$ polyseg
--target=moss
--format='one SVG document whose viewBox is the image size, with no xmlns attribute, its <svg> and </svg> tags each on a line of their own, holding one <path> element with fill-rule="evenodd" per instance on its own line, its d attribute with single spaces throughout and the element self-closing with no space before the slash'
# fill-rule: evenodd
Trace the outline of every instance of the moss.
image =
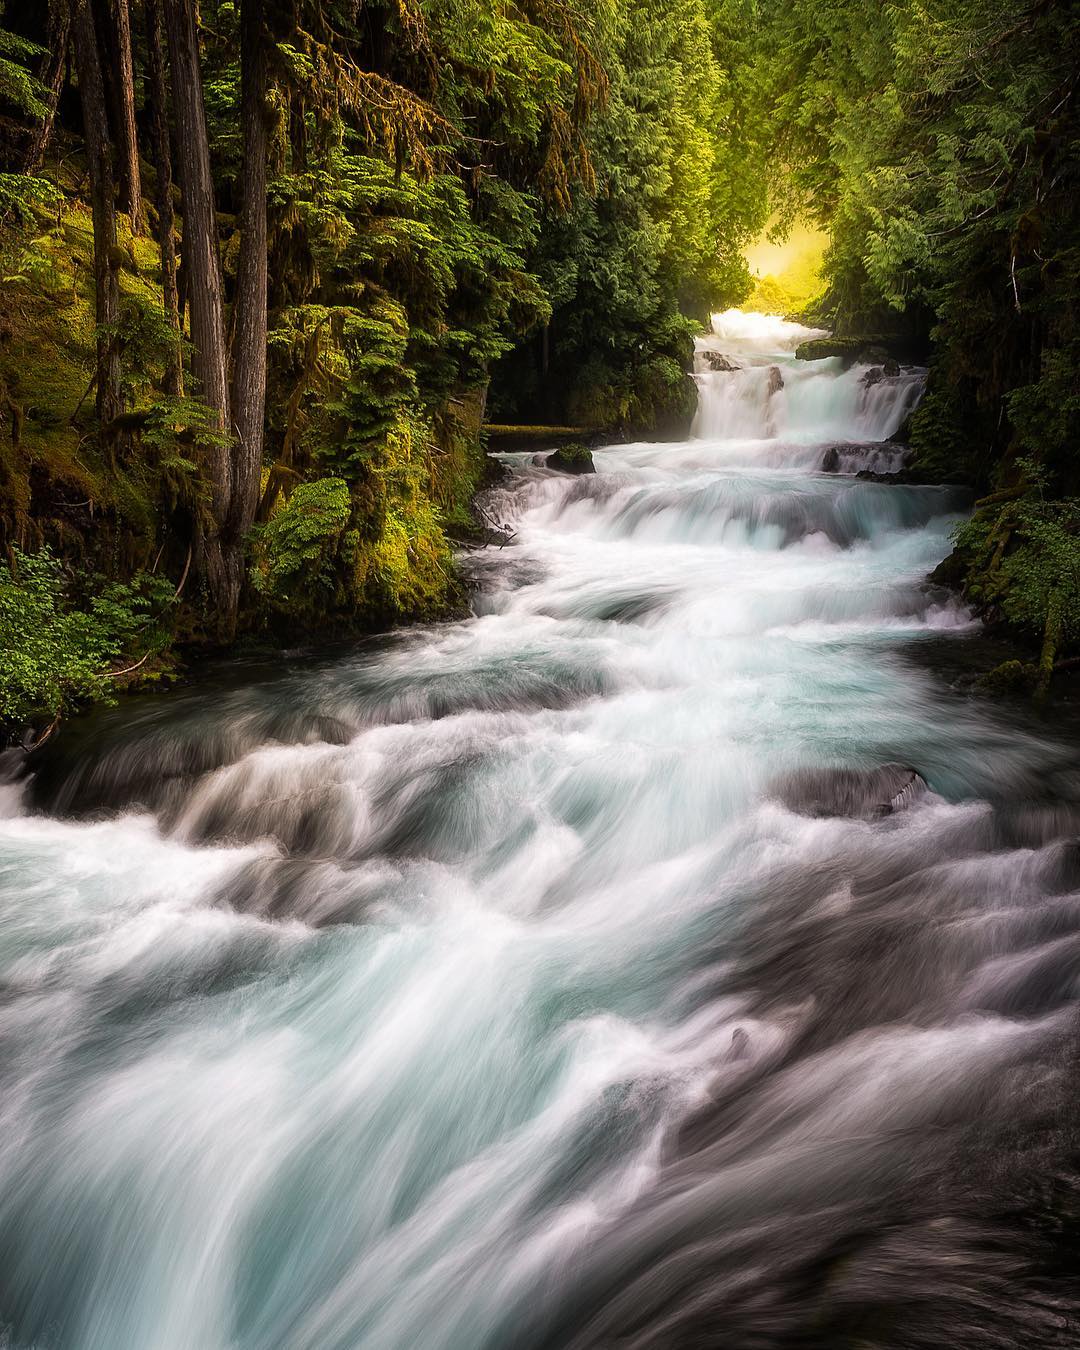
<svg viewBox="0 0 1080 1350">
<path fill-rule="evenodd" d="M 847 365 L 858 363 L 881 364 L 895 354 L 895 340 L 886 336 L 841 337 L 836 335 L 806 340 L 797 346 L 795 354 L 797 360 L 814 361 L 838 357 Z"/>
<path fill-rule="evenodd" d="M 375 501 L 362 503 L 364 516 L 379 523 L 373 538 L 359 544 L 352 564 L 354 571 L 353 590 L 361 619 L 394 622 L 445 615 L 461 596 L 432 483 L 433 445 L 430 428 L 416 417 L 400 416 L 386 438 L 385 447 L 371 473 Z"/>
<path fill-rule="evenodd" d="M 59 184 L 67 195 L 56 210 L 20 224 L 9 220 L 0 233 L 6 284 L 0 291 L 0 543 L 35 549 L 46 543 L 82 568 L 125 577 L 158 558 L 162 539 L 168 542 L 162 569 L 183 570 L 192 514 L 199 510 L 197 457 L 186 443 L 162 444 L 146 415 L 161 406 L 161 268 L 157 247 L 149 237 L 133 238 L 123 217 L 116 251 L 125 339 L 125 395 L 132 414 L 119 448 L 102 454 L 94 434 L 96 341 L 91 212 L 74 194 L 81 188 L 74 180 Z M 476 526 L 470 504 L 491 466 L 483 447 L 484 390 L 458 390 L 433 412 L 423 409 L 410 381 L 383 390 L 387 370 L 400 367 L 407 328 L 402 307 L 379 301 L 371 311 L 383 344 L 374 351 L 365 327 L 351 355 L 330 323 L 320 330 L 323 387 L 314 399 L 300 389 L 295 410 L 271 404 L 270 444 L 287 430 L 293 440 L 273 482 L 282 489 L 267 509 L 273 529 L 254 545 L 255 602 L 246 614 L 252 626 L 284 620 L 364 629 L 455 612 L 463 600 L 448 533 Z M 348 507 L 294 566 L 273 569 L 296 540 L 288 525 L 291 493 L 334 476 L 346 485 Z M 355 378 L 359 392 L 344 417 L 325 389 Z M 310 521 L 298 502 L 294 511 L 301 525 Z M 298 349 L 312 345 L 308 332 Z M 281 381 L 286 396 L 294 383 Z"/>
<path fill-rule="evenodd" d="M 483 457 L 460 408 L 443 414 L 439 440 L 431 424 L 416 412 L 401 412 L 350 483 L 338 477 L 316 483 L 302 484 L 278 502 L 256 542 L 255 584 L 277 614 L 310 623 L 364 630 L 411 620 L 443 618 L 458 609 L 463 597 L 446 531 L 450 518 L 469 519 L 466 508 L 483 470 Z M 324 509 L 337 484 L 343 496 L 342 511 Z"/>
<path fill-rule="evenodd" d="M 1014 659 L 1003 662 L 980 678 L 976 687 L 982 692 L 993 694 L 1015 694 L 1019 692 L 1027 693 L 1035 688 L 1039 675 L 1039 671 L 1037 666 Z"/>
<path fill-rule="evenodd" d="M 476 523 L 472 505 L 475 494 L 488 477 L 490 465 L 482 444 L 484 405 L 484 390 L 473 390 L 453 399 L 434 417 L 430 447 L 430 495 L 438 511 L 440 521 L 445 527 L 470 528 Z"/>
<path fill-rule="evenodd" d="M 491 439 L 538 440 L 571 439 L 577 437 L 585 438 L 596 433 L 601 429 L 595 426 L 567 427 L 563 426 L 488 424 L 485 428 L 486 435 Z"/>
<path fill-rule="evenodd" d="M 59 552 L 120 577 L 150 561 L 177 495 L 171 460 L 142 448 L 115 458 L 103 456 L 93 435 L 95 395 L 92 381 L 96 362 L 92 220 L 88 206 L 69 197 L 54 211 L 22 224 L 9 220 L 0 234 L 0 247 L 7 284 L 0 291 L 0 416 L 6 415 L 0 430 L 0 542 L 27 549 L 51 543 Z M 117 254 L 122 308 L 141 331 L 152 328 L 160 315 L 160 257 L 151 239 L 132 237 L 122 216 Z M 138 407 L 155 398 L 162 365 L 151 347 L 142 352 L 130 341 L 124 365 L 128 398 Z"/>
<path fill-rule="evenodd" d="M 581 445 L 568 445 L 560 448 L 547 458 L 546 467 L 570 474 L 588 474 L 596 472 L 591 450 Z"/>
</svg>

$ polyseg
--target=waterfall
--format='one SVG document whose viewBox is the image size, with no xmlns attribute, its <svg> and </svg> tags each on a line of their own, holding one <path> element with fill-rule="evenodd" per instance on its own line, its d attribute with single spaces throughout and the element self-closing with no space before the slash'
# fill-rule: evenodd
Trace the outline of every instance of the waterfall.
<svg viewBox="0 0 1080 1350">
<path fill-rule="evenodd" d="M 965 500 L 951 488 L 873 483 L 846 473 L 891 432 L 922 386 L 917 370 L 868 385 L 861 370 L 792 359 L 804 329 L 762 316 L 726 314 L 700 346 L 701 415 L 695 440 L 598 449 L 594 474 L 570 476 L 519 455 L 484 509 L 514 524 L 512 544 L 468 555 L 474 614 L 333 650 L 245 661 L 69 725 L 0 794 L 0 1345 L 15 1350 L 644 1350 L 720 1343 L 763 1350 L 1053 1344 L 1077 1312 L 1058 1267 L 1041 1265 L 1041 1232 L 1064 1221 L 1046 1197 L 1072 1183 L 1075 1011 L 1080 963 L 1080 793 L 1074 752 L 1016 714 L 959 697 L 928 670 L 929 653 L 956 653 L 972 617 L 925 578 L 946 553 Z"/>
<path fill-rule="evenodd" d="M 869 443 L 887 441 L 898 430 L 919 399 L 927 376 L 922 368 L 907 366 L 888 372 L 881 367 L 859 362 L 846 369 L 839 357 L 809 362 L 795 359 L 795 348 L 806 339 L 824 336 L 824 332 L 779 319 L 731 311 L 713 317 L 712 333 L 696 341 L 695 378 L 699 391 L 699 409 L 692 434 L 706 440 L 771 440 L 809 443 L 836 442 Z"/>
</svg>

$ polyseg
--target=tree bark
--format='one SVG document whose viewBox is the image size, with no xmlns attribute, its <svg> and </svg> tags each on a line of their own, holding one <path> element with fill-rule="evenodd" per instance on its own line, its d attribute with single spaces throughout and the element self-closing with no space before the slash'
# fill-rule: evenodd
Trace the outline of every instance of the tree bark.
<svg viewBox="0 0 1080 1350">
<path fill-rule="evenodd" d="M 116 66 L 119 157 L 120 207 L 129 215 L 133 234 L 141 234 L 144 229 L 141 180 L 136 122 L 130 10 L 128 0 L 109 0 L 116 45 Z"/>
<path fill-rule="evenodd" d="M 240 549 L 255 517 L 260 495 L 266 392 L 267 297 L 268 293 L 267 235 L 267 179 L 268 129 L 265 99 L 267 84 L 266 40 L 260 0 L 242 0 L 240 34 L 241 42 L 242 200 L 240 216 L 241 237 L 237 281 L 232 399 L 233 418 L 238 441 L 234 465 L 234 489 L 228 539 Z"/>
<path fill-rule="evenodd" d="M 167 360 L 164 378 L 164 392 L 173 398 L 183 395 L 182 338 L 177 270 L 177 258 L 173 196 L 172 162 L 167 111 L 167 95 L 160 0 L 146 0 L 145 12 L 148 55 L 147 67 L 152 117 L 152 133 L 156 180 L 157 238 L 161 254 L 163 305 L 166 316 L 175 334 L 175 348 Z"/>
<path fill-rule="evenodd" d="M 1043 642 L 1038 669 L 1035 699 L 1038 704 L 1044 703 L 1047 699 L 1055 667 L 1055 660 L 1062 636 L 1064 603 L 1063 594 L 1060 589 L 1055 589 L 1049 597 Z"/>
<path fill-rule="evenodd" d="M 24 163 L 25 172 L 34 173 L 42 166 L 53 132 L 58 102 L 63 85 L 71 23 L 71 7 L 67 0 L 50 0 L 49 13 L 49 51 L 40 78 L 46 89 L 46 115 L 35 129 Z"/>
<path fill-rule="evenodd" d="M 231 433 L 222 279 L 213 186 L 197 38 L 195 0 L 163 0 L 169 50 L 183 207 L 182 262 L 193 346 L 192 371 L 200 397 L 213 412 L 215 428 L 224 436 Z M 231 455 L 227 441 L 207 446 L 211 526 L 202 548 L 202 566 L 224 637 L 234 632 L 243 561 L 223 537 L 229 523 L 233 486 Z"/>
<path fill-rule="evenodd" d="M 94 239 L 94 266 L 97 331 L 97 415 L 103 438 L 121 410 L 119 341 L 116 329 L 119 319 L 118 251 L 116 230 L 115 183 L 108 131 L 108 121 L 96 31 L 89 0 L 74 0 L 72 14 L 75 52 L 89 169 Z"/>
</svg>

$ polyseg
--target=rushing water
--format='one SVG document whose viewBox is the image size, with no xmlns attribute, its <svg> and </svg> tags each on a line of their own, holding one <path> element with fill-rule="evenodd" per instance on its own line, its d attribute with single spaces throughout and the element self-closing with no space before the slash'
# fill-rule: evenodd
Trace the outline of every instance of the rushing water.
<svg viewBox="0 0 1080 1350">
<path fill-rule="evenodd" d="M 589 1347 L 981 1347 L 1077 1345 L 1069 1239 L 1080 894 L 1075 772 L 1047 738 L 947 692 L 909 658 L 926 636 L 969 626 L 964 611 L 924 585 L 963 503 L 948 489 L 887 485 L 819 468 L 895 467 L 897 452 L 882 445 L 917 399 L 922 375 L 794 362 L 795 326 L 730 313 L 698 347 L 701 408 L 693 441 L 599 451 L 595 476 L 561 476 L 522 460 L 493 505 L 517 531 L 512 546 L 476 557 L 476 617 L 357 649 L 130 706 L 67 734 L 33 782 L 3 787 L 0 859 L 0 1343 L 12 1350 L 488 1350 Z"/>
</svg>

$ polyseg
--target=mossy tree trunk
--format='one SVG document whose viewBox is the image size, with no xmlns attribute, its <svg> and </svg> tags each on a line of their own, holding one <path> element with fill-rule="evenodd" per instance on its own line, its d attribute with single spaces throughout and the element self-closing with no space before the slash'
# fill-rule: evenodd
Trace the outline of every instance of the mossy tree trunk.
<svg viewBox="0 0 1080 1350">
<path fill-rule="evenodd" d="M 163 47 L 164 43 L 160 0 L 146 0 L 147 69 L 151 107 L 154 162 L 157 185 L 155 201 L 157 218 L 157 237 L 161 253 L 163 308 L 176 336 L 175 346 L 167 361 L 163 382 L 164 392 L 173 398 L 183 395 L 182 336 L 179 301 L 171 151 L 168 120 L 168 100 Z"/>
<path fill-rule="evenodd" d="M 229 543 L 242 554 L 245 537 L 253 524 L 259 500 L 266 398 L 268 271 L 267 238 L 267 162 L 268 148 L 266 36 L 262 0 L 241 0 L 241 110 L 243 146 L 242 199 L 240 218 L 241 235 L 235 307 L 235 337 L 232 392 L 233 417 L 238 440 L 234 464 L 234 487 L 228 530 Z"/>
<path fill-rule="evenodd" d="M 232 436 L 224 314 L 222 272 L 219 252 L 215 202 L 199 56 L 195 0 L 163 0 L 169 49 L 183 207 L 182 258 L 193 350 L 192 371 L 199 396 L 212 411 L 220 437 L 207 447 L 207 474 L 210 490 L 210 521 L 202 545 L 200 562 L 216 612 L 216 626 L 226 639 L 235 631 L 239 593 L 243 575 L 242 555 L 227 534 L 234 485 L 231 449 L 228 438 Z"/>
<path fill-rule="evenodd" d="M 140 234 L 145 230 L 136 120 L 131 25 L 129 0 L 109 0 L 113 34 L 115 39 L 115 76 L 117 95 L 119 172 L 120 206 L 129 216 L 133 233 Z"/>
<path fill-rule="evenodd" d="M 102 437 L 106 439 L 121 409 L 120 377 L 121 373 L 117 327 L 119 320 L 119 254 L 116 230 L 115 182 L 97 32 L 90 0 L 73 0 L 72 25 L 91 189 L 94 244 L 94 267 L 97 332 L 96 407 Z"/>
<path fill-rule="evenodd" d="M 1035 695 L 1037 702 L 1041 703 L 1046 700 L 1053 675 L 1056 656 L 1060 645 L 1063 625 L 1063 596 L 1060 589 L 1055 589 L 1049 597 L 1043 642 L 1038 669 L 1038 677 Z"/>
</svg>

